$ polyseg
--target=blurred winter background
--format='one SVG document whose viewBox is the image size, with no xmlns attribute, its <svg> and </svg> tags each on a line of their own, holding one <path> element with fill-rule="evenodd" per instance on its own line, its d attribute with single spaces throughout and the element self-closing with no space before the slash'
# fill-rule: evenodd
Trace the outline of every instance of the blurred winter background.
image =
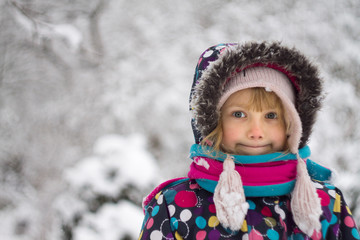
<svg viewBox="0 0 360 240">
<path fill-rule="evenodd" d="M 317 63 L 326 82 L 327 99 L 310 143 L 313 152 L 312 159 L 337 170 L 336 184 L 343 189 L 356 219 L 360 224 L 360 118 L 360 1 L 356 0 L 283 0 L 279 1 L 257 0 L 249 1 L 144 0 L 2 0 L 0 4 L 0 217 L 0 238 L 18 240 L 48 240 L 137 239 L 143 218 L 141 207 L 142 197 L 164 179 L 185 175 L 188 164 L 188 150 L 193 141 L 187 100 L 197 59 L 208 46 L 223 42 L 242 42 L 250 40 L 279 40 L 288 45 L 297 47 Z"/>
</svg>

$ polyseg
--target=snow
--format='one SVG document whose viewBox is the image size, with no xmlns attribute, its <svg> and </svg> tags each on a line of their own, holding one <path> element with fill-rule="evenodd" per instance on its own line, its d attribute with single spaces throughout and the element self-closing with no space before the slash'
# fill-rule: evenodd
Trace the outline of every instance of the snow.
<svg viewBox="0 0 360 240">
<path fill-rule="evenodd" d="M 69 47 L 72 51 L 77 51 L 81 45 L 83 40 L 83 35 L 76 26 L 69 24 L 50 24 L 42 21 L 38 21 L 26 15 L 21 14 L 17 8 L 15 12 L 14 10 L 14 14 L 17 20 L 30 35 L 34 35 L 36 34 L 39 39 L 49 39 L 58 38 L 64 40 Z"/>
<path fill-rule="evenodd" d="M 111 196 L 116 196 L 122 189 L 118 187 L 130 184 L 140 188 L 145 188 L 149 183 L 153 182 L 156 177 L 160 173 L 155 160 L 145 149 L 145 141 L 144 136 L 138 134 L 134 134 L 125 138 L 118 135 L 106 135 L 102 137 L 95 143 L 94 150 L 94 156 L 85 159 L 81 161 L 73 168 L 68 170 L 65 174 L 65 178 L 72 183 L 73 187 L 78 188 L 82 186 L 86 186 L 96 193 Z"/>
<path fill-rule="evenodd" d="M 160 182 L 158 164 L 153 157 L 146 149 L 147 144 L 143 135 L 135 133 L 127 136 L 123 136 L 114 134 L 105 135 L 99 138 L 94 145 L 92 155 L 80 161 L 74 166 L 68 169 L 64 172 L 64 178 L 68 183 L 70 191 L 57 198 L 55 206 L 61 217 L 63 223 L 71 228 L 74 235 L 74 239 L 94 239 L 115 240 L 125 236 L 135 239 L 139 233 L 141 225 L 144 215 L 140 206 L 121 198 L 127 193 L 129 198 L 133 195 L 138 199 L 143 197 L 140 193 L 147 189 L 150 185 Z M 76 218 L 80 219 L 76 222 Z"/>
<path fill-rule="evenodd" d="M 116 204 L 107 204 L 102 207 L 96 214 L 91 213 L 87 213 L 79 227 L 75 230 L 74 235 L 74 240 L 96 240 L 100 239 L 107 240 L 117 240 L 121 238 L 119 237 L 126 236 L 131 237 L 131 239 L 137 239 L 140 232 L 141 224 L 144 216 L 142 211 L 138 207 L 131 203 L 127 201 L 122 201 Z"/>
<path fill-rule="evenodd" d="M 60 24 L 56 25 L 51 25 L 53 33 L 60 37 L 64 39 L 71 49 L 73 51 L 74 51 L 78 50 L 81 45 L 83 38 L 82 34 L 75 26 L 68 24 Z"/>
<path fill-rule="evenodd" d="M 39 220 L 39 213 L 36 208 L 32 207 L 31 202 L 20 202 L 16 208 L 12 209 L 11 208 L 3 209 L 0 212 L 1 225 L 0 229 L 0 233 L 1 239 L 24 240 L 26 240 L 37 235 L 37 231 L 35 227 Z M 23 235 L 26 231 L 27 234 Z"/>
</svg>

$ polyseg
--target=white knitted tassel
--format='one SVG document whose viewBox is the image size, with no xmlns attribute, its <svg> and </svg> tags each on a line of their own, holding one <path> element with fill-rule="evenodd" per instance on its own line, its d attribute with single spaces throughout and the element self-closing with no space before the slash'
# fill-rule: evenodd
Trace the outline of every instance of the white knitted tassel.
<svg viewBox="0 0 360 240">
<path fill-rule="evenodd" d="M 292 211 L 294 220 L 298 227 L 302 231 L 310 237 L 314 234 L 314 231 L 319 232 L 321 229 L 320 217 L 322 213 L 321 205 L 320 200 L 317 194 L 316 189 L 311 180 L 307 170 L 305 161 L 297 154 L 298 163 L 297 166 L 297 177 L 295 187 L 292 193 L 291 204 Z"/>
<path fill-rule="evenodd" d="M 229 154 L 223 164 L 223 171 L 220 176 L 219 180 L 214 192 L 214 201 L 216 209 L 216 214 L 219 221 L 225 228 L 229 228 L 233 231 L 237 231 L 241 228 L 249 207 L 249 205 L 246 201 L 242 182 L 241 178 L 239 174 L 235 169 L 235 164 L 231 156 Z"/>
</svg>

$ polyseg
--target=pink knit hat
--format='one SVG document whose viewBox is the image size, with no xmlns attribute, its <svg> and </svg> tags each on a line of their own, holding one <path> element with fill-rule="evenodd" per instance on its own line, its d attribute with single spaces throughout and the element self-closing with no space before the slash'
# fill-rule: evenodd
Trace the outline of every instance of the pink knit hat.
<svg viewBox="0 0 360 240">
<path fill-rule="evenodd" d="M 290 126 L 288 142 L 290 151 L 295 154 L 298 152 L 298 148 L 302 132 L 302 127 L 300 118 L 295 108 L 295 91 L 293 86 L 287 76 L 280 71 L 267 67 L 253 67 L 244 70 L 236 74 L 225 83 L 224 90 L 217 106 L 219 111 L 223 105 L 232 94 L 238 91 L 249 88 L 262 87 L 269 91 L 273 91 L 282 101 L 285 112 L 285 119 L 289 121 Z"/>
</svg>

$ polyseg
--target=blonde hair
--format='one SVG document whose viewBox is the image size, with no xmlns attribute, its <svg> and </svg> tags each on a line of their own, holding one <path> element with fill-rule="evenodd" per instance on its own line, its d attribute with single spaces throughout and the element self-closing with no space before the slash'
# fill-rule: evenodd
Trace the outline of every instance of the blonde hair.
<svg viewBox="0 0 360 240">
<path fill-rule="evenodd" d="M 248 109 L 256 111 L 261 111 L 265 108 L 277 109 L 284 122 L 286 131 L 288 133 L 290 129 L 290 123 L 287 118 L 286 120 L 284 108 L 282 102 L 278 96 L 273 92 L 269 92 L 264 89 L 266 88 L 258 87 L 250 88 L 251 94 L 250 98 L 248 102 Z M 222 114 L 220 109 L 220 116 L 216 128 L 208 135 L 202 140 L 200 144 L 204 146 L 212 146 L 213 150 L 218 151 L 222 150 L 221 146 L 223 133 L 222 126 Z M 290 151 L 287 142 L 284 151 Z"/>
</svg>

